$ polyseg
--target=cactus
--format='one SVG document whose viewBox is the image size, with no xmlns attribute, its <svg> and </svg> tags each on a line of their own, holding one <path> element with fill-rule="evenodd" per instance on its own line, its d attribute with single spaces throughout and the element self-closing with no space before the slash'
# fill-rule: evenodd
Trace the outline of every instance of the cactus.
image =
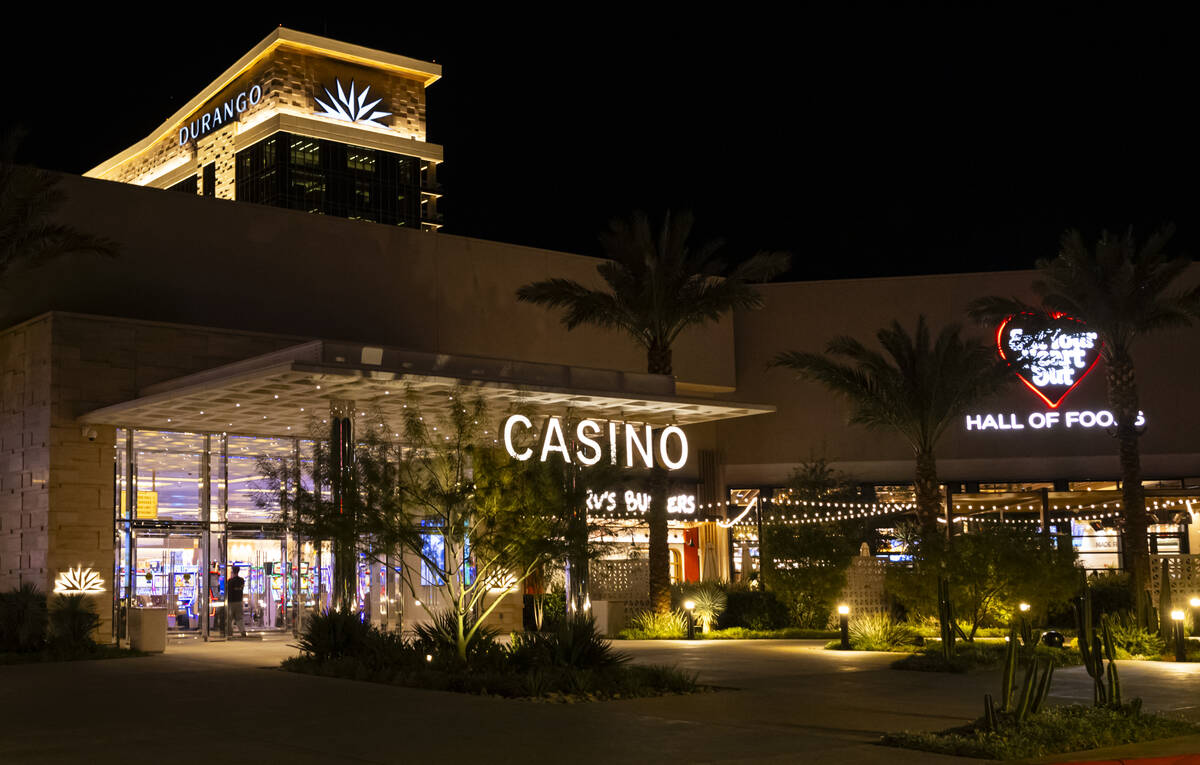
<svg viewBox="0 0 1200 765">
<path fill-rule="evenodd" d="M 1156 614 L 1158 623 L 1158 635 L 1168 642 L 1173 636 L 1172 623 L 1170 617 L 1171 605 L 1173 598 L 1171 583 L 1169 560 L 1164 557 L 1161 562 L 1161 580 L 1158 607 Z"/>
<path fill-rule="evenodd" d="M 1093 680 L 1094 706 L 1121 706 L 1121 686 L 1115 662 L 1115 648 L 1107 615 L 1099 616 L 1100 632 L 1096 630 L 1096 620 L 1093 615 L 1091 593 L 1085 579 L 1082 595 L 1076 599 L 1076 611 L 1078 631 L 1078 645 L 1083 663 L 1087 672 Z"/>
<path fill-rule="evenodd" d="M 949 581 L 944 577 L 938 577 L 938 598 L 939 620 L 942 653 L 945 660 L 948 664 L 955 657 L 953 612 L 949 592 Z"/>
<path fill-rule="evenodd" d="M 998 720 L 995 707 L 991 694 L 985 694 L 984 703 L 985 704 L 984 717 L 985 723 L 988 731 L 995 732 L 998 730 Z"/>
<path fill-rule="evenodd" d="M 1017 624 L 1011 625 L 1007 646 L 1005 666 L 1001 678 L 1001 704 L 998 711 L 990 694 L 985 694 L 985 723 L 989 731 L 996 731 L 998 724 L 997 711 L 1012 715 L 1017 723 L 1023 722 L 1030 714 L 1036 714 L 1042 707 L 1048 695 L 1053 675 L 1053 661 L 1031 655 L 1020 690 L 1014 693 L 1016 670 L 1019 660 L 1019 652 L 1017 640 Z M 1029 629 L 1023 625 L 1022 630 Z"/>
</svg>

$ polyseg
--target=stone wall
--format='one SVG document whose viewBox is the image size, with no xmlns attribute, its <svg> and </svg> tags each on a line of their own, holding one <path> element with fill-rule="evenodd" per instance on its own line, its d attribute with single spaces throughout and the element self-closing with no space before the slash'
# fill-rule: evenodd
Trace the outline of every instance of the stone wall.
<svg viewBox="0 0 1200 765">
<path fill-rule="evenodd" d="M 0 415 L 0 451 L 4 459 L 0 482 L 0 590 L 29 582 L 46 592 L 52 591 L 55 575 L 73 566 L 91 567 L 104 579 L 106 592 L 96 600 L 103 620 L 101 638 L 111 636 L 112 584 L 114 561 L 114 427 L 81 426 L 75 418 L 91 410 L 135 397 L 147 385 L 266 353 L 296 343 L 294 338 L 57 313 L 44 315 L 0 334 L 3 411 Z"/>
<path fill-rule="evenodd" d="M 50 418 L 50 345 L 51 325 L 49 317 L 43 316 L 11 328 L 0 334 L 0 590 L 8 590 L 29 582 L 43 590 L 47 589 L 47 559 L 49 518 Z"/>
</svg>

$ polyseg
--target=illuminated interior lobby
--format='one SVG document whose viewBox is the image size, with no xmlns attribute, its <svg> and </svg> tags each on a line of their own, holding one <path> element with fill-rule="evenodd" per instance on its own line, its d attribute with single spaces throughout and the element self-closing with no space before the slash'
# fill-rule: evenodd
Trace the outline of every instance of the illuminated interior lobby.
<svg viewBox="0 0 1200 765">
<path fill-rule="evenodd" d="M 144 139 L 80 177 L 63 176 L 63 221 L 121 245 L 114 259 L 72 254 L 30 273 L 0 309 L 3 398 L 0 451 L 7 461 L 0 488 L 0 590 L 29 581 L 48 592 L 57 574 L 75 566 L 96 570 L 113 605 L 103 629 L 118 635 L 123 608 L 165 605 L 172 633 L 219 639 L 233 631 L 224 614 L 224 582 L 236 564 L 247 583 L 246 629 L 292 631 L 306 609 L 328 606 L 331 548 L 288 532 L 259 481 L 258 460 L 309 456 L 314 425 L 339 406 L 365 428 L 367 413 L 400 405 L 400 391 L 411 391 L 433 409 L 460 384 L 484 395 L 497 419 L 519 402 L 543 418 L 555 416 L 683 428 L 690 447 L 686 462 L 670 476 L 677 508 L 669 528 L 673 579 L 754 579 L 762 525 L 867 516 L 883 533 L 873 556 L 903 560 L 904 550 L 889 546 L 887 530 L 911 513 L 913 457 L 901 440 L 846 425 L 844 408 L 826 392 L 767 365 L 780 350 L 821 348 L 835 334 L 867 338 L 891 320 L 965 321 L 967 302 L 983 294 L 1030 295 L 1029 271 L 763 284 L 764 307 L 684 332 L 675 346 L 675 376 L 645 374 L 641 350 L 619 334 L 586 327 L 567 332 L 551 312 L 515 300 L 518 286 L 553 275 L 593 283 L 597 258 L 456 236 L 443 230 L 437 169 L 444 149 L 427 141 L 424 91 L 442 76 L 438 65 L 279 28 Z M 1019 383 L 948 431 L 939 449 L 939 472 L 955 523 L 1025 523 L 1070 535 L 1087 569 L 1118 567 L 1118 468 L 1114 441 L 1094 415 L 1107 409 L 1103 363 L 1087 370 L 1055 408 Z M 1194 500 L 1200 496 L 1200 385 L 1187 352 L 1200 338 L 1194 328 L 1146 338 L 1137 362 L 1146 422 L 1142 458 L 1156 555 L 1200 554 Z M 594 513 L 613 520 L 611 565 L 598 567 L 593 599 L 639 601 L 620 572 L 637 569 L 647 546 L 636 486 L 596 487 Z M 373 620 L 391 627 L 421 611 L 396 578 L 420 567 L 391 561 L 361 567 L 360 601 Z M 805 503 L 786 489 L 793 469 L 822 456 L 860 487 L 855 502 Z M 520 626 L 520 598 L 513 598 L 498 626 Z M 1046 427 L 1049 410 L 1063 415 Z"/>
</svg>

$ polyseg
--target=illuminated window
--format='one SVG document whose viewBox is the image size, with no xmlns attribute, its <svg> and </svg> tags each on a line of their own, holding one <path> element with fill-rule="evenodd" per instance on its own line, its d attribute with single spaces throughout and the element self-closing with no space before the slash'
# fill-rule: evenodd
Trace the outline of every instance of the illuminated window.
<svg viewBox="0 0 1200 765">
<path fill-rule="evenodd" d="M 426 561 L 432 561 L 444 570 L 445 566 L 445 543 L 443 535 L 439 533 L 421 534 L 422 546 L 422 558 L 420 566 L 420 584 L 426 586 L 441 586 L 443 582 L 440 572 L 431 567 Z"/>
<path fill-rule="evenodd" d="M 684 578 L 682 555 L 678 550 L 670 549 L 670 583 L 674 584 L 682 582 Z"/>
</svg>

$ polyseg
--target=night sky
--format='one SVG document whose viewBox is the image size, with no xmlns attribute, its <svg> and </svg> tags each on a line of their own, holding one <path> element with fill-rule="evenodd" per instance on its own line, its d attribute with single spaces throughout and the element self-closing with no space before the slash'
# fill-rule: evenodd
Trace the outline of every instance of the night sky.
<svg viewBox="0 0 1200 765">
<path fill-rule="evenodd" d="M 222 16 L 197 7 L 185 17 L 115 22 L 110 18 L 45 16 L 5 30 L 3 126 L 22 122 L 30 132 L 18 160 L 78 174 L 142 138 L 279 24 L 442 64 L 444 78 L 429 89 L 429 140 L 444 145 L 447 232 L 597 255 L 596 234 L 610 218 L 633 210 L 694 209 L 700 236 L 725 238 L 730 261 L 762 249 L 787 249 L 796 255 L 790 278 L 800 279 L 1025 268 L 1054 253 L 1062 230 L 1178 225 L 1174 251 L 1194 255 L 1200 242 L 1195 71 L 1191 41 L 1170 39 L 1183 20 L 1161 19 L 1151 26 L 1115 13 L 1101 18 L 945 14 L 883 16 L 869 7 L 784 18 L 760 15 L 659 18 L 609 5 L 565 7 L 528 17 L 516 12 L 480 17 L 410 13 L 385 16 L 350 5 L 339 15 L 237 12 L 235 24 L 203 25 Z"/>
</svg>

